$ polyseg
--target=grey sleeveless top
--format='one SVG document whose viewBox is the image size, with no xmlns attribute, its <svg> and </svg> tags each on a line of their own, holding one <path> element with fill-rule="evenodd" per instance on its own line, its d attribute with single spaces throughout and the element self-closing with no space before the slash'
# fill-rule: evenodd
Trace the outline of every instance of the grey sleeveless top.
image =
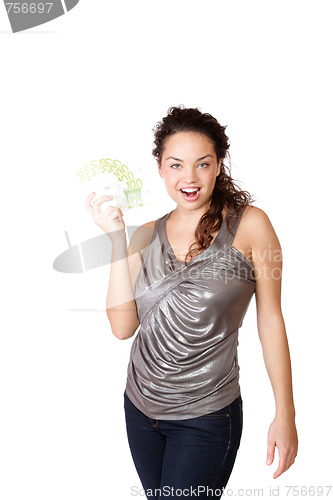
<svg viewBox="0 0 333 500">
<path fill-rule="evenodd" d="M 171 212 L 156 220 L 153 236 L 150 245 L 142 252 L 142 267 L 136 281 L 134 293 L 140 326 L 132 345 L 127 373 L 126 394 L 133 404 L 147 416 L 154 419 L 179 420 L 197 417 L 220 409 L 231 403 L 240 395 L 238 357 L 237 359 L 238 330 L 241 326 L 256 286 L 253 265 L 242 253 L 231 246 L 244 209 L 237 215 L 233 209 L 229 215 L 230 232 L 224 219 L 217 235 L 209 247 L 196 256 L 187 265 L 176 258 L 166 236 L 166 222 Z"/>
</svg>

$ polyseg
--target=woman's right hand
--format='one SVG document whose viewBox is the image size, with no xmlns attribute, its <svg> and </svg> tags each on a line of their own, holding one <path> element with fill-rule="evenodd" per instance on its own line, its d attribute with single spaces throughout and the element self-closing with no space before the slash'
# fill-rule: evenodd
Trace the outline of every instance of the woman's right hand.
<svg viewBox="0 0 333 500">
<path fill-rule="evenodd" d="M 109 236 L 112 241 L 117 237 L 121 235 L 125 234 L 125 224 L 122 218 L 123 216 L 121 209 L 115 206 L 110 206 L 102 212 L 100 208 L 101 204 L 107 201 L 110 201 L 113 196 L 104 195 L 98 198 L 91 204 L 91 202 L 95 195 L 94 192 L 87 196 L 85 202 L 84 206 L 87 210 L 92 216 L 95 223 Z"/>
</svg>

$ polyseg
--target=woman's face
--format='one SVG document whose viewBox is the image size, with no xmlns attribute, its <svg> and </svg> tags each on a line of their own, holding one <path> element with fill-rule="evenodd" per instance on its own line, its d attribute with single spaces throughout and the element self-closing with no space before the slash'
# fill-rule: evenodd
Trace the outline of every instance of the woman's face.
<svg viewBox="0 0 333 500">
<path fill-rule="evenodd" d="M 166 139 L 163 153 L 160 165 L 158 162 L 159 174 L 164 180 L 167 192 L 170 196 L 178 205 L 187 209 L 197 209 L 201 207 L 205 207 L 211 196 L 216 182 L 216 177 L 220 172 L 220 166 L 217 161 L 214 145 L 210 138 L 203 134 L 196 132 L 180 132 L 171 135 Z M 200 189 L 194 196 L 187 195 L 180 190 L 192 187 Z"/>
</svg>

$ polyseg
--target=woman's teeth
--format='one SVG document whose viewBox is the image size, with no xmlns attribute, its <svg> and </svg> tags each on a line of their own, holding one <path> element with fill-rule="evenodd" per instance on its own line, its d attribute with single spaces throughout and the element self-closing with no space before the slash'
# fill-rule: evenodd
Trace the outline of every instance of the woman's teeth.
<svg viewBox="0 0 333 500">
<path fill-rule="evenodd" d="M 181 190 L 184 194 L 188 196 L 192 196 L 196 194 L 198 193 L 196 192 L 198 192 L 200 188 L 196 188 L 198 189 L 193 189 L 185 190 L 181 189 Z"/>
</svg>

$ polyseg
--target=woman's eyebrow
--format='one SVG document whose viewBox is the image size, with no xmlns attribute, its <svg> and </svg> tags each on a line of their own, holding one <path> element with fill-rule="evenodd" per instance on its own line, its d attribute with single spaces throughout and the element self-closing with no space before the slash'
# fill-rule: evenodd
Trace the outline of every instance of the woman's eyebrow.
<svg viewBox="0 0 333 500">
<path fill-rule="evenodd" d="M 197 159 L 196 161 L 198 161 L 202 160 L 207 157 L 209 157 L 213 158 L 213 156 L 209 154 L 206 155 Z M 169 156 L 171 157 L 166 158 L 166 160 L 171 159 L 178 161 L 184 161 L 178 158 L 174 157 Z"/>
</svg>

